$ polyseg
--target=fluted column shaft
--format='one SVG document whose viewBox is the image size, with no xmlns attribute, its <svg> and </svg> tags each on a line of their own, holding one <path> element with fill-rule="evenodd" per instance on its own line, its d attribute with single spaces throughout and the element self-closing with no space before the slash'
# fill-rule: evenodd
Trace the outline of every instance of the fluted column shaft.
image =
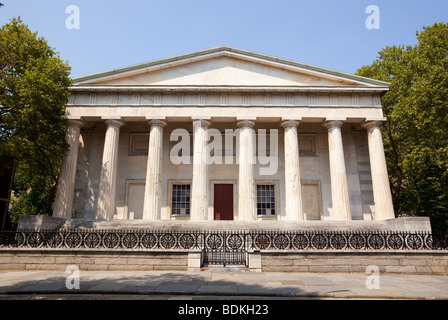
<svg viewBox="0 0 448 320">
<path fill-rule="evenodd" d="M 206 151 L 208 128 L 211 125 L 210 121 L 204 120 L 195 120 L 193 123 L 193 133 L 194 137 L 193 152 L 193 173 L 191 193 L 191 201 L 190 220 L 195 221 L 202 221 L 208 219 L 208 172 L 209 168 L 206 159 Z"/>
<path fill-rule="evenodd" d="M 104 145 L 102 162 L 102 166 L 99 185 L 99 192 L 96 216 L 97 219 L 105 219 L 109 220 L 113 219 L 115 208 L 116 178 L 118 154 L 118 148 L 120 127 L 125 123 L 120 120 L 106 120 L 105 122 L 107 126 Z"/>
<path fill-rule="evenodd" d="M 238 211 L 238 220 L 247 221 L 257 220 L 257 212 L 256 207 L 257 203 L 256 198 L 255 167 L 256 146 L 254 126 L 256 122 L 248 120 L 242 120 L 237 122 L 237 126 L 240 128 L 239 135 L 239 169 L 238 184 L 239 188 Z"/>
<path fill-rule="evenodd" d="M 375 210 L 374 219 L 379 220 L 394 219 L 395 217 L 390 187 L 389 183 L 387 167 L 381 131 L 381 127 L 382 123 L 379 121 L 367 121 L 364 125 L 368 133 L 368 141 L 370 162 Z"/>
<path fill-rule="evenodd" d="M 327 121 L 323 124 L 328 130 L 329 156 L 331 180 L 333 215 L 334 220 L 351 220 L 351 214 L 349 196 L 345 163 L 344 154 L 341 131 L 342 121 Z"/>
<path fill-rule="evenodd" d="M 148 220 L 161 220 L 161 193 L 162 171 L 163 136 L 163 129 L 166 124 L 166 122 L 162 120 L 149 120 L 150 130 L 147 165 L 145 189 L 143 219 Z"/>
<path fill-rule="evenodd" d="M 295 221 L 304 220 L 304 216 L 303 212 L 300 173 L 299 153 L 298 134 L 297 128 L 300 121 L 288 120 L 281 123 L 281 124 L 284 129 L 284 141 L 285 163 L 285 202 L 286 220 Z"/>
<path fill-rule="evenodd" d="M 66 140 L 69 146 L 68 154 L 64 158 L 59 176 L 57 190 L 53 212 L 53 216 L 70 219 L 72 214 L 74 190 L 79 143 L 80 131 L 84 123 L 82 120 L 68 120 L 68 128 L 66 136 Z"/>
</svg>

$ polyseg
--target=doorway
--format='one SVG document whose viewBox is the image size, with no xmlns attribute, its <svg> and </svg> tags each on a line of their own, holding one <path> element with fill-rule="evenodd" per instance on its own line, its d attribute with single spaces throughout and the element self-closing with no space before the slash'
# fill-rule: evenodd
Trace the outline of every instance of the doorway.
<svg viewBox="0 0 448 320">
<path fill-rule="evenodd" d="M 214 220 L 233 220 L 233 184 L 214 184 Z"/>
<path fill-rule="evenodd" d="M 127 207 L 127 219 L 143 219 L 143 208 L 145 189 L 145 183 L 141 181 L 128 181 L 127 184 L 126 207 Z"/>
</svg>

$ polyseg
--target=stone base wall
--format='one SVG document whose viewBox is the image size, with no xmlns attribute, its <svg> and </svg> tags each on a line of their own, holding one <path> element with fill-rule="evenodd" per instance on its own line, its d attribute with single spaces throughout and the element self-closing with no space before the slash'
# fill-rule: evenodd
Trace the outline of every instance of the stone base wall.
<svg viewBox="0 0 448 320">
<path fill-rule="evenodd" d="M 372 265 L 377 266 L 381 274 L 405 274 L 448 275 L 448 251 L 391 251 L 319 250 L 293 251 L 272 251 L 248 252 L 248 266 L 250 271 L 276 272 L 341 273 L 365 273 L 367 267 Z M 23 270 L 60 271 L 64 272 L 69 265 L 76 265 L 80 270 L 101 271 L 149 271 L 158 270 L 181 271 L 199 271 L 202 265 L 202 250 L 139 250 L 75 249 L 43 249 L 1 248 L 0 253 L 0 270 L 11 271 Z"/>
<path fill-rule="evenodd" d="M 371 265 L 378 266 L 380 273 L 401 274 L 425 274 L 448 275 L 448 251 L 408 251 L 404 250 L 396 251 L 342 251 L 326 250 L 314 251 L 309 250 L 305 251 L 279 251 L 275 252 L 261 251 L 261 270 L 264 272 L 307 272 L 326 273 L 330 272 L 353 273 L 365 273 L 367 267 Z"/>
<path fill-rule="evenodd" d="M 139 251 L 134 250 L 130 251 L 122 250 L 86 250 L 66 249 L 62 250 L 52 249 L 7 249 L 0 249 L 0 270 L 40 270 L 45 271 L 49 270 L 65 272 L 67 266 L 72 265 L 78 266 L 80 270 L 103 271 L 123 270 L 124 271 L 147 271 L 160 270 L 187 271 L 192 264 L 189 260 L 189 255 L 198 253 L 197 252 L 179 251 Z"/>
</svg>

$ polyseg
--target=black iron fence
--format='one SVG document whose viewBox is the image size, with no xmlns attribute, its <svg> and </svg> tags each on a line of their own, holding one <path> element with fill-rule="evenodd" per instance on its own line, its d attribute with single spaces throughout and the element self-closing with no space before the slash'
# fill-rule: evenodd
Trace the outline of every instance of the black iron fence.
<svg viewBox="0 0 448 320">
<path fill-rule="evenodd" d="M 289 232 L 279 231 L 182 231 L 126 230 L 75 229 L 68 230 L 40 230 L 4 231 L 0 232 L 0 247 L 43 248 L 92 248 L 115 249 L 208 249 L 223 250 L 227 249 L 236 250 L 345 250 L 438 250 L 448 249 L 448 239 L 434 239 L 430 233 L 418 232 L 414 233 L 408 232 L 311 232 L 293 231 Z"/>
<path fill-rule="evenodd" d="M 247 265 L 247 250 L 250 249 L 250 242 L 248 241 L 250 237 L 249 233 L 241 232 L 221 231 L 217 232 L 212 231 L 204 233 L 203 239 L 204 257 L 204 264 L 213 265 Z"/>
<path fill-rule="evenodd" d="M 409 232 L 361 232 L 351 231 L 348 232 L 262 232 L 251 235 L 251 244 L 253 248 L 261 250 L 428 250 L 447 249 L 447 240 L 434 240 L 430 233 L 420 232 L 413 233 Z"/>
<path fill-rule="evenodd" d="M 45 231 L 47 230 L 35 231 L 30 230 L 22 231 L 8 231 L 0 232 L 0 247 L 51 248 L 82 248 L 87 249 L 91 248 L 114 249 L 199 249 L 201 241 L 202 234 L 194 232 L 179 232 L 132 230 L 103 230 L 93 229 L 89 230 L 77 229 L 69 230 Z"/>
<path fill-rule="evenodd" d="M 0 232 L 0 247 L 19 248 L 60 248 L 83 249 L 158 249 L 167 250 L 176 249 L 180 250 L 199 249 L 204 251 L 204 264 L 213 265 L 247 265 L 247 251 L 252 250 L 282 250 L 286 251 L 292 250 L 448 250 L 448 238 L 434 239 L 430 233 L 416 232 L 347 232 L 255 231 L 182 231 L 126 230 L 75 229 L 65 230 L 42 230 L 38 231 L 30 230 Z"/>
</svg>

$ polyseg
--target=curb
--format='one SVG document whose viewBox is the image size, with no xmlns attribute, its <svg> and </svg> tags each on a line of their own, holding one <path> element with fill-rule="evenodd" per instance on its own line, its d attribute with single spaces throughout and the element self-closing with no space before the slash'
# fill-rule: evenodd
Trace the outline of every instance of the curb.
<svg viewBox="0 0 448 320">
<path fill-rule="evenodd" d="M 206 293 L 177 291 L 165 292 L 157 292 L 151 291 L 147 292 L 139 291 L 121 291 L 117 290 L 105 291 L 90 290 L 92 291 L 82 290 L 59 291 L 51 290 L 37 290 L 32 292 L 28 291 L 0 291 L 0 301 L 1 297 L 17 295 L 57 295 L 62 296 L 67 295 L 131 295 L 140 296 L 144 295 L 151 296 L 161 296 L 170 295 L 174 296 L 217 297 L 240 297 L 261 297 L 284 298 L 313 298 L 317 299 L 322 298 L 345 299 L 352 299 L 393 300 L 448 300 L 448 297 L 435 297 L 407 295 L 368 295 L 344 293 L 315 293 L 311 292 L 307 293 L 290 293 L 286 294 L 278 293 L 271 294 L 265 293 L 253 293 L 217 292 Z"/>
</svg>

